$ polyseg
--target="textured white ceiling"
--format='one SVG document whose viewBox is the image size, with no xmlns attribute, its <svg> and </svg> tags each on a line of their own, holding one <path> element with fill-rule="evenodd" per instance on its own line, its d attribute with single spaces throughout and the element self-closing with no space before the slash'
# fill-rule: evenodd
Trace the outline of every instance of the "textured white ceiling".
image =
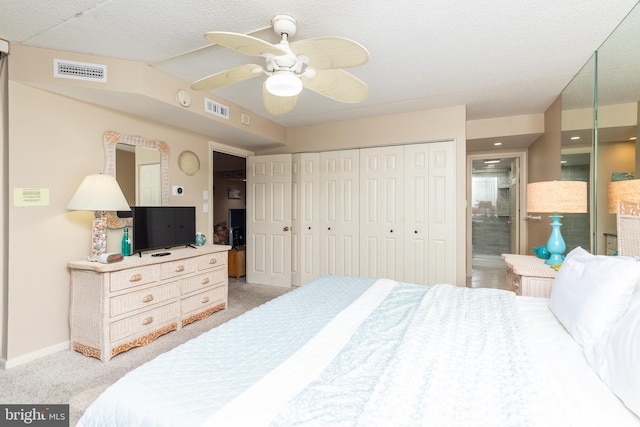
<svg viewBox="0 0 640 427">
<path fill-rule="evenodd" d="M 67 0 L 60 2 L 45 0 L 14 1 L 2 0 L 0 4 L 0 38 L 27 45 L 140 61 L 176 76 L 188 83 L 230 67 L 259 60 L 218 46 L 199 49 L 209 44 L 202 34 L 215 30 L 249 33 L 275 43 L 279 40 L 269 28 L 273 15 L 290 14 L 298 20 L 298 31 L 292 40 L 324 36 L 338 36 L 353 39 L 366 47 L 371 53 L 370 63 L 348 70 L 369 84 L 369 98 L 360 104 L 342 104 L 308 91 L 303 92 L 295 110 L 283 116 L 272 117 L 263 110 L 261 99 L 261 79 L 254 79 L 216 90 L 215 94 L 287 127 L 384 114 L 461 105 L 467 105 L 468 120 L 544 112 L 600 45 L 634 6 L 638 0 L 532 0 L 524 1 L 486 0 L 414 1 L 326 0 L 321 2 L 268 0 L 236 1 L 157 0 L 153 1 L 107 0 Z"/>
</svg>

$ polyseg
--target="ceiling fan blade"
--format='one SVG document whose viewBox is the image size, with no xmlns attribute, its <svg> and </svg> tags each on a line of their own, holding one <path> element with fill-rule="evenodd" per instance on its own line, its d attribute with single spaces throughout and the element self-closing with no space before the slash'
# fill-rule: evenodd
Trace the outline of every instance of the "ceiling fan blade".
<svg viewBox="0 0 640 427">
<path fill-rule="evenodd" d="M 349 39 L 337 37 L 319 37 L 321 38 L 304 39 L 290 43 L 291 50 L 297 55 L 305 55 L 310 59 L 309 66 L 316 69 L 328 69 L 343 68 L 361 65 L 367 63 L 370 57 L 369 53 L 366 48 L 354 41 Z"/>
<path fill-rule="evenodd" d="M 353 75 L 341 69 L 333 69 L 329 70 L 317 70 L 314 78 L 301 77 L 304 87 L 337 101 L 347 103 L 355 103 L 363 101 L 368 95 L 368 85 Z"/>
<path fill-rule="evenodd" d="M 246 64 L 241 66 L 235 67 L 203 78 L 193 83 L 190 87 L 194 90 L 206 90 L 213 89 L 252 78 L 262 75 L 262 67 L 254 64 Z"/>
<path fill-rule="evenodd" d="M 209 40 L 223 46 L 251 56 L 263 56 L 266 54 L 276 55 L 275 56 L 286 54 L 287 52 L 278 46 L 270 43 L 258 38 L 244 34 L 228 32 L 206 32 L 205 37 Z"/>
<path fill-rule="evenodd" d="M 263 103 L 265 110 L 269 113 L 273 115 L 280 115 L 285 114 L 293 110 L 297 103 L 299 95 L 292 96 L 288 97 L 283 97 L 274 95 L 267 91 L 265 82 L 263 85 Z"/>
</svg>

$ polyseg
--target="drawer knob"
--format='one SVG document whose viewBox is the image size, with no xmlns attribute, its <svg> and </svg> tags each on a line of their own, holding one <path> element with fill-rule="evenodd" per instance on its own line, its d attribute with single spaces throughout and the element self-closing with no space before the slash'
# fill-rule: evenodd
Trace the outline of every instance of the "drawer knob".
<svg viewBox="0 0 640 427">
<path fill-rule="evenodd" d="M 202 304 L 208 303 L 209 301 L 209 297 L 203 297 L 202 300 Z"/>
<path fill-rule="evenodd" d="M 142 299 L 142 302 L 146 303 L 150 302 L 154 300 L 154 296 L 151 294 L 147 295 Z"/>
<path fill-rule="evenodd" d="M 210 280 L 208 279 L 210 278 L 207 277 L 203 278 L 203 279 L 201 283 L 204 284 L 208 284 Z"/>
<path fill-rule="evenodd" d="M 132 275 L 129 280 L 131 282 L 136 282 L 142 280 L 142 274 L 138 273 L 133 275 Z"/>
<path fill-rule="evenodd" d="M 215 258 L 211 258 L 209 262 L 211 264 L 215 264 L 217 263 L 217 259 Z"/>
<path fill-rule="evenodd" d="M 185 269 L 184 265 L 178 265 L 175 270 L 177 272 L 181 272 L 185 270 Z"/>
<path fill-rule="evenodd" d="M 153 318 L 152 316 L 148 316 L 150 317 L 146 317 L 143 321 L 142 324 L 144 325 L 148 325 L 152 323 L 153 322 Z"/>
</svg>

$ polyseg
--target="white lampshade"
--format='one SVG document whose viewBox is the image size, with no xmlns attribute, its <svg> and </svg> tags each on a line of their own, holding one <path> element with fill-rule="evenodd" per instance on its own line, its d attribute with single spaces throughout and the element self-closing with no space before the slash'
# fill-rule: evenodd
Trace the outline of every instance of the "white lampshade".
<svg viewBox="0 0 640 427">
<path fill-rule="evenodd" d="M 583 181 L 547 181 L 527 184 L 527 212 L 544 213 L 587 213 L 587 183 Z"/>
<path fill-rule="evenodd" d="M 610 182 L 608 184 L 608 213 L 616 213 L 617 211 L 618 202 L 623 201 L 635 203 L 640 203 L 640 179 L 633 179 L 629 180 L 625 180 Z"/>
<path fill-rule="evenodd" d="M 276 71 L 274 74 L 267 78 L 265 85 L 267 91 L 276 96 L 288 97 L 297 95 L 302 91 L 303 85 L 299 77 L 289 71 Z"/>
<path fill-rule="evenodd" d="M 102 211 L 129 211 L 130 208 L 114 176 L 99 174 L 94 174 L 86 176 L 68 203 L 66 209 L 71 210 Z"/>
</svg>

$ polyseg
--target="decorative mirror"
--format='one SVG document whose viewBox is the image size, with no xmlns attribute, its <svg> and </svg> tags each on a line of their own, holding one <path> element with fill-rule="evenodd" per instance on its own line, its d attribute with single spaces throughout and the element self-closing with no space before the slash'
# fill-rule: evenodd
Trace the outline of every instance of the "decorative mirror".
<svg viewBox="0 0 640 427">
<path fill-rule="evenodd" d="M 157 151 L 159 154 L 159 163 L 136 164 L 136 168 L 151 167 L 151 173 L 145 175 L 156 176 L 157 184 L 154 184 L 160 189 L 159 203 L 152 203 L 159 205 L 168 205 L 169 195 L 169 179 L 168 175 L 169 155 L 169 148 L 167 143 L 163 141 L 151 140 L 146 139 L 139 136 L 125 135 L 112 131 L 106 131 L 103 142 L 105 154 L 105 164 L 104 173 L 118 178 L 117 167 L 117 162 L 116 162 L 118 147 L 125 148 L 131 148 L 136 150 L 143 149 Z M 121 228 L 131 226 L 131 218 L 122 218 L 118 216 L 116 212 L 108 212 L 107 216 L 108 228 Z M 134 175 L 136 182 L 131 185 L 138 189 L 140 183 L 138 178 L 141 174 L 137 168 Z M 127 187 L 130 185 L 123 185 L 121 182 L 121 187 Z M 136 204 L 138 204 L 138 200 L 136 195 Z M 145 202 L 147 205 L 152 204 Z"/>
</svg>

